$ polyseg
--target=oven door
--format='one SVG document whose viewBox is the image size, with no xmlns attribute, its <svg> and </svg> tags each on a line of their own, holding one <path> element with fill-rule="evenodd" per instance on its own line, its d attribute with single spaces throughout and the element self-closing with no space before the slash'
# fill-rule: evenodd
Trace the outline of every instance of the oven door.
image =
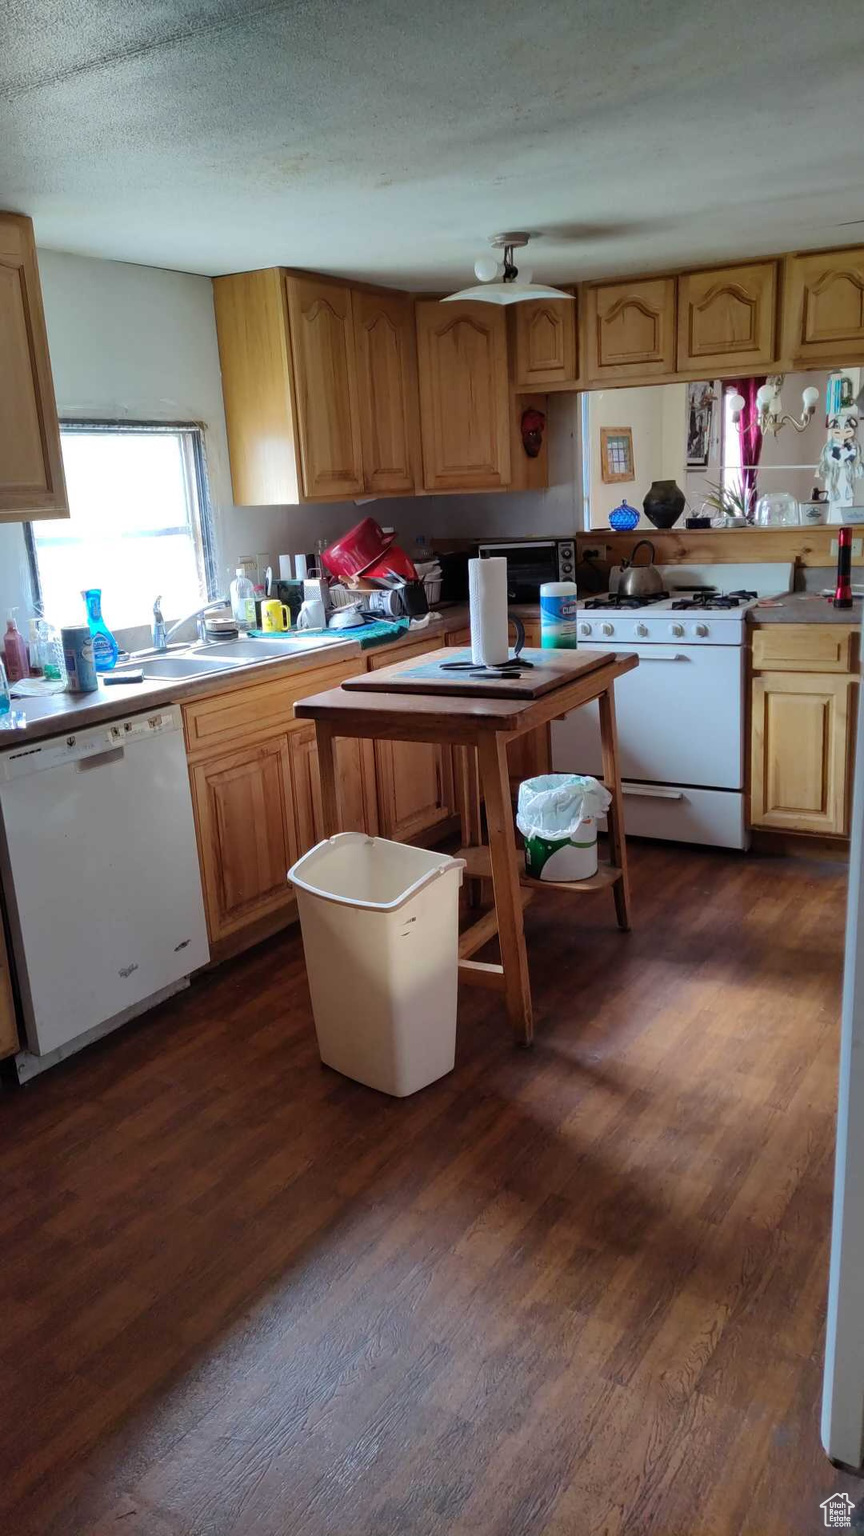
<svg viewBox="0 0 864 1536">
<path fill-rule="evenodd" d="M 740 646 L 701 646 L 618 644 L 615 651 L 639 656 L 639 667 L 616 681 L 615 696 L 621 777 L 635 782 L 742 790 L 744 781 L 743 679 L 744 651 Z M 598 707 L 596 702 L 573 712 L 552 725 L 553 763 L 556 770 L 602 775 Z"/>
<path fill-rule="evenodd" d="M 557 541 L 545 540 L 503 545 L 479 545 L 479 558 L 502 557 L 507 560 L 508 602 L 536 602 L 539 598 L 540 587 L 543 583 L 558 580 L 558 564 Z"/>
</svg>

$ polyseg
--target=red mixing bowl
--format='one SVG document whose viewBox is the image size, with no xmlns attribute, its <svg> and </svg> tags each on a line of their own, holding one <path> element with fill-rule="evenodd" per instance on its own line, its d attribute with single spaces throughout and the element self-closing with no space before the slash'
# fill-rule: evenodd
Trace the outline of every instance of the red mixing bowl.
<svg viewBox="0 0 864 1536">
<path fill-rule="evenodd" d="M 338 577 L 347 578 L 359 575 L 371 565 L 375 564 L 389 549 L 395 539 L 395 534 L 385 534 L 379 524 L 371 517 L 367 517 L 322 552 L 322 562 L 330 573 Z"/>
</svg>

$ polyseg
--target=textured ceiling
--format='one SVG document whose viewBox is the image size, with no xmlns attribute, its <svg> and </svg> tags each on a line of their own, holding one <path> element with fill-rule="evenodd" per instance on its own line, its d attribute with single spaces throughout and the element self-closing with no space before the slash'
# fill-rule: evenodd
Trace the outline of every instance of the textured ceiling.
<svg viewBox="0 0 864 1536">
<path fill-rule="evenodd" d="M 32 214 L 39 244 L 58 249 L 210 274 L 280 263 L 425 288 L 464 285 L 488 235 L 510 227 L 544 232 L 529 258 L 539 278 L 553 281 L 793 248 L 848 243 L 864 237 L 862 66 L 864 8 L 835 0 L 720 0 L 710 7 L 687 0 L 424 0 L 358 0 L 354 5 L 328 0 L 4 0 L 0 25 L 0 205 Z"/>
</svg>

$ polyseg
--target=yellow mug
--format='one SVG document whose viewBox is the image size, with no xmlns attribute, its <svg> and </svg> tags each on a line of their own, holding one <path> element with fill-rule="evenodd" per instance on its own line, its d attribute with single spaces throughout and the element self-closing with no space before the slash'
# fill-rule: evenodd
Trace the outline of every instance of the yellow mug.
<svg viewBox="0 0 864 1536">
<path fill-rule="evenodd" d="M 268 599 L 261 603 L 261 627 L 264 632 L 269 633 L 283 632 L 290 629 L 290 611 L 288 607 L 276 599 Z"/>
</svg>

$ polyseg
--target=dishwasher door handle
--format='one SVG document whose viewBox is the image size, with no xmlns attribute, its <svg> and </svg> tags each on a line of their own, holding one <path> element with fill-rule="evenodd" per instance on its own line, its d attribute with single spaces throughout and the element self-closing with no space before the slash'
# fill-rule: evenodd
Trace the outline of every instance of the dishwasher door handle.
<svg viewBox="0 0 864 1536">
<path fill-rule="evenodd" d="M 78 759 L 75 766 L 78 772 L 88 771 L 112 763 L 122 761 L 125 755 L 125 749 L 122 745 L 115 748 L 107 749 L 103 752 L 91 756 Z"/>
</svg>

